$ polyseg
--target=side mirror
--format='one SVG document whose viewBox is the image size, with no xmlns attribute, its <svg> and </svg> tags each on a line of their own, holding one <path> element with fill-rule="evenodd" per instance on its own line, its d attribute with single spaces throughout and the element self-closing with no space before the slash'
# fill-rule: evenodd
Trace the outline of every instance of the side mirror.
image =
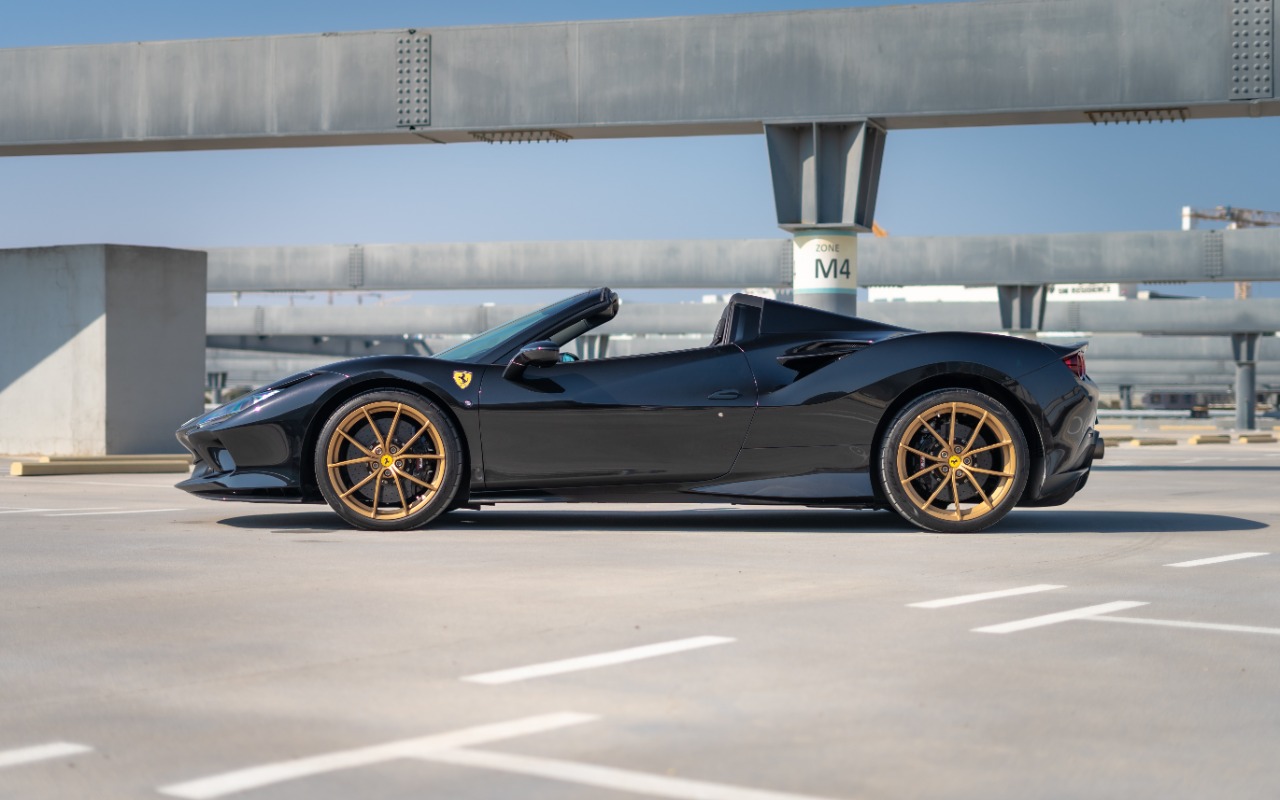
<svg viewBox="0 0 1280 800">
<path fill-rule="evenodd" d="M 528 366 L 544 366 L 559 363 L 561 358 L 559 345 L 549 339 L 524 345 L 504 370 L 503 377 L 509 380 L 520 380 Z"/>
</svg>

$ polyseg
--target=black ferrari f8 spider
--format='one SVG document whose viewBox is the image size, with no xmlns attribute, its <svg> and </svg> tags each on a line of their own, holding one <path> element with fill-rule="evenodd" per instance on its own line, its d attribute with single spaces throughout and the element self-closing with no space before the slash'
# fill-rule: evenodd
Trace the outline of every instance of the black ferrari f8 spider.
<svg viewBox="0 0 1280 800">
<path fill-rule="evenodd" d="M 506 501 L 704 502 L 892 509 L 913 526 L 939 532 L 973 532 L 997 523 L 1015 506 L 1061 505 L 1082 488 L 1104 445 L 1094 428 L 1098 391 L 1085 374 L 1083 345 L 1064 347 L 1013 337 L 973 333 L 925 333 L 741 294 L 730 299 L 711 343 L 691 350 L 581 361 L 563 348 L 616 316 L 620 304 L 614 291 L 599 289 L 578 294 L 483 333 L 435 357 L 375 356 L 346 361 L 286 378 L 184 424 L 176 436 L 195 456 L 194 474 L 177 486 L 197 495 L 222 500 L 327 503 L 353 527 L 376 530 L 420 528 L 449 510 Z"/>
</svg>

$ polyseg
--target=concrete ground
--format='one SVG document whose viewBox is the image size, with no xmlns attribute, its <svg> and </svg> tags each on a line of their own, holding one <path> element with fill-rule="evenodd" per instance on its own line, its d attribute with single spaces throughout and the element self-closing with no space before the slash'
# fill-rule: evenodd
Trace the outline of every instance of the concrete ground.
<svg viewBox="0 0 1280 800">
<path fill-rule="evenodd" d="M 887 513 L 716 506 L 515 506 L 449 515 L 436 529 L 395 535 L 353 532 L 324 508 L 211 503 L 169 488 L 179 475 L 138 475 L 0 479 L 0 798 L 238 797 L 249 798 L 723 798 L 1271 798 L 1280 784 L 1280 687 L 1275 667 L 1280 648 L 1280 444 L 1111 450 L 1080 497 L 1062 508 L 1016 511 L 991 533 L 947 536 L 912 531 Z"/>
</svg>

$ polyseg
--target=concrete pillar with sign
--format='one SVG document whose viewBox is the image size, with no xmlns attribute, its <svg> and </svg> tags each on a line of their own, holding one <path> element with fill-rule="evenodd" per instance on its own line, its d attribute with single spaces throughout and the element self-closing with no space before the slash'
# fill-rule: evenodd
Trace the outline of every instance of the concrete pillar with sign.
<svg viewBox="0 0 1280 800">
<path fill-rule="evenodd" d="M 796 302 L 840 313 L 852 314 L 856 312 L 857 272 L 857 239 L 855 234 L 830 231 L 805 232 L 797 230 L 793 243 L 793 289 Z"/>
<path fill-rule="evenodd" d="M 779 227 L 794 234 L 793 285 L 796 302 L 849 315 L 856 313 L 857 270 L 857 234 L 871 231 L 885 139 L 884 128 L 869 120 L 834 122 L 772 123 L 765 126 Z"/>
</svg>

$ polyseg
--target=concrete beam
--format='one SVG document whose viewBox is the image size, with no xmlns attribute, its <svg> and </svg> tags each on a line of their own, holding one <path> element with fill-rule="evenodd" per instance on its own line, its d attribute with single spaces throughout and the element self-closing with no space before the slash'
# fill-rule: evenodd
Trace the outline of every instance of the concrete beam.
<svg viewBox="0 0 1280 800">
<path fill-rule="evenodd" d="M 1137 362 L 1234 361 L 1231 337 L 1226 335 L 1194 337 L 1184 336 L 1148 336 L 1116 334 L 1090 336 L 1087 358 L 1090 369 L 1096 363 Z M 1257 358 L 1258 362 L 1280 362 L 1280 340 L 1275 337 L 1263 337 L 1258 341 Z M 1043 341 L 1063 344 L 1078 341 L 1080 337 L 1039 337 Z"/>
<path fill-rule="evenodd" d="M 1072 283 L 1203 282 L 1280 280 L 1280 228 L 1227 231 L 1176 231 L 953 237 L 892 237 L 865 241 L 861 247 L 863 283 L 867 285 L 1035 285 Z"/>
<path fill-rule="evenodd" d="M 1046 304 L 1043 328 L 1047 332 L 1128 333 L 1179 335 L 1208 335 L 1244 332 L 1274 332 L 1280 325 L 1280 300 L 1264 299 L 1242 301 L 1190 299 L 1174 300 L 1096 302 L 1050 302 Z M 978 330 L 999 331 L 1001 320 L 996 303 L 885 303 L 866 304 L 862 311 L 866 317 L 920 330 Z"/>
<path fill-rule="evenodd" d="M 212 347 L 206 350 L 206 372 L 226 374 L 226 386 L 253 385 L 262 385 L 298 372 L 316 368 L 334 362 L 335 358 L 329 355 L 291 355 L 279 353 L 250 352 Z"/>
<path fill-rule="evenodd" d="M 454 335 L 472 335 L 533 310 L 533 306 L 496 306 L 218 307 L 209 308 L 207 333 L 212 336 L 366 336 L 383 340 Z M 1096 333 L 1135 333 L 1181 335 L 1202 335 L 1250 332 L 1273 333 L 1280 327 L 1280 300 L 1256 299 L 1248 300 L 1181 300 L 1049 303 L 1044 324 L 1045 331 L 1080 331 Z M 996 303 L 883 303 L 866 304 L 863 313 L 867 318 L 921 330 L 1002 330 L 999 309 Z M 718 304 L 639 304 L 625 305 L 622 312 L 599 332 L 611 334 L 711 334 L 724 308 Z"/>
<path fill-rule="evenodd" d="M 1147 372 L 1131 373 L 1125 376 L 1103 373 L 1095 375 L 1089 377 L 1104 390 L 1111 391 L 1123 386 L 1142 388 L 1218 390 L 1228 394 L 1234 393 L 1235 377 L 1233 373 L 1194 375 L 1185 375 L 1175 372 Z M 1258 376 L 1257 392 L 1272 392 L 1280 390 L 1280 374 Z"/>
<path fill-rule="evenodd" d="M 494 306 L 457 306 L 257 307 L 209 308 L 207 333 L 211 336 L 363 336 L 387 340 L 476 334 L 537 309 L 531 305 L 498 305 Z M 719 304 L 634 304 L 599 331 L 611 334 L 659 334 L 712 333 L 723 309 Z"/>
<path fill-rule="evenodd" d="M 463 340 L 462 336 L 438 337 L 416 337 L 402 336 L 382 337 L 375 335 L 330 335 L 318 336 L 296 335 L 211 335 L 206 337 L 206 347 L 211 348 L 278 353 L 296 353 L 327 357 L 331 360 L 372 355 L 392 354 L 429 355 L 439 352 Z"/>
<path fill-rule="evenodd" d="M 1241 28 L 1240 3 L 1221 0 L 1029 0 L 984 2 L 594 22 L 441 28 L 235 39 L 0 50 L 0 153 L 14 155 L 221 148 L 759 133 L 766 122 L 875 119 L 890 129 L 988 125 L 1266 116 L 1280 113 L 1270 78 L 1274 47 L 1270 21 Z"/>
<path fill-rule="evenodd" d="M 792 283 L 792 243 L 783 239 L 748 240 L 584 241 L 390 244 L 215 248 L 209 250 L 209 288 L 210 292 L 570 288 L 608 286 L 617 289 L 642 288 L 790 287 Z M 1002 236 L 861 238 L 858 247 L 858 272 L 860 285 L 1038 285 L 1060 283 L 1280 281 L 1280 228 L 1229 231 L 1090 233 Z"/>
<path fill-rule="evenodd" d="M 789 239 L 748 240 L 578 241 L 393 244 L 210 248 L 210 292 L 253 291 L 336 291 L 358 289 L 373 291 L 479 289 L 588 288 L 607 285 L 613 288 L 696 288 L 746 286 L 779 288 L 791 286 L 791 245 Z"/>
<path fill-rule="evenodd" d="M 1127 375 L 1138 374 L 1155 374 L 1193 376 L 1218 376 L 1227 384 L 1234 384 L 1236 375 L 1236 364 L 1232 361 L 1215 361 L 1211 360 L 1178 362 L 1174 367 L 1156 362 L 1144 363 L 1135 363 L 1131 361 L 1100 361 L 1088 361 L 1087 367 L 1090 376 L 1121 380 Z M 1265 365 L 1258 365 L 1261 371 L 1257 374 L 1280 378 L 1280 362 L 1272 362 Z"/>
</svg>

